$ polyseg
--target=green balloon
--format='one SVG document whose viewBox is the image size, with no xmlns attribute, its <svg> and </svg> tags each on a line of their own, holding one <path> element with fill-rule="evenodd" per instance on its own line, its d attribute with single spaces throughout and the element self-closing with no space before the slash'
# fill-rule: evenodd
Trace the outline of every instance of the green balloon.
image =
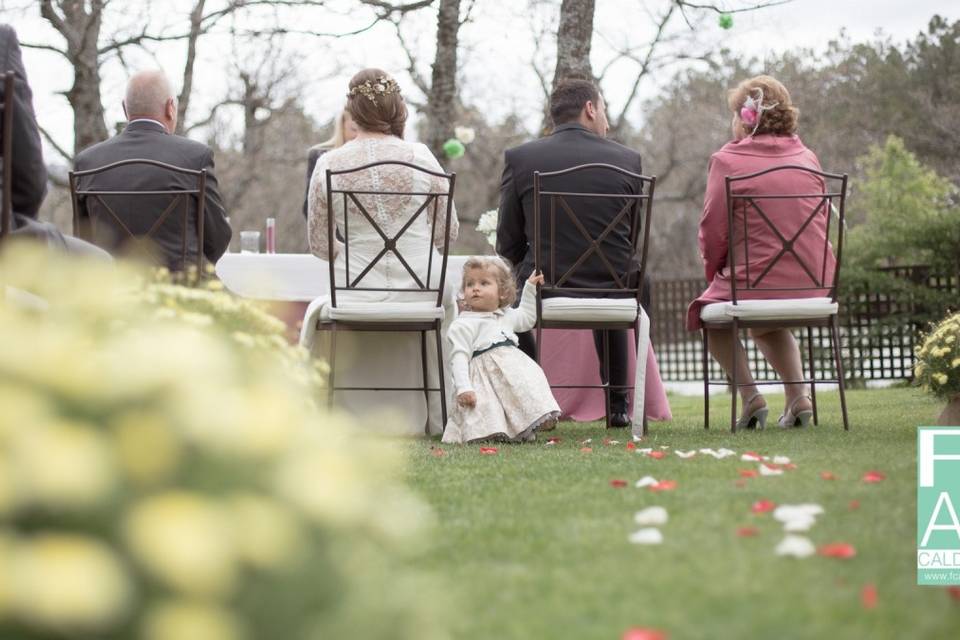
<svg viewBox="0 0 960 640">
<path fill-rule="evenodd" d="M 718 20 L 720 28 L 727 30 L 733 27 L 733 16 L 728 13 L 724 13 L 720 15 Z"/>
<path fill-rule="evenodd" d="M 462 157 L 465 153 L 465 145 L 456 138 L 449 138 L 443 145 L 443 151 L 449 159 L 456 159 Z"/>
</svg>

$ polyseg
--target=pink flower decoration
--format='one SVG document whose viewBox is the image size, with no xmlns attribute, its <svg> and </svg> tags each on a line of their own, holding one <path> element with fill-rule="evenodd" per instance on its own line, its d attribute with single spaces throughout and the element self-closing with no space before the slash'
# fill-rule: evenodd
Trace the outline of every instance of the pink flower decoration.
<svg viewBox="0 0 960 640">
<path fill-rule="evenodd" d="M 740 110 L 740 118 L 743 122 L 749 126 L 755 125 L 757 121 L 757 112 L 754 110 L 747 107 L 742 107 Z"/>
</svg>

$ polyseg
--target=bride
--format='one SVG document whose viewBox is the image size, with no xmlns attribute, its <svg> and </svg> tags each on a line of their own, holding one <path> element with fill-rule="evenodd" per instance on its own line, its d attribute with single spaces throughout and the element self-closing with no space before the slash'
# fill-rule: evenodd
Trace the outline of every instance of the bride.
<svg viewBox="0 0 960 640">
<path fill-rule="evenodd" d="M 356 286 L 383 291 L 351 291 L 349 301 L 390 302 L 425 299 L 422 295 L 397 290 L 418 288 L 411 272 L 424 283 L 431 260 L 431 287 L 438 283 L 441 260 L 437 249 L 442 249 L 446 232 L 446 198 L 438 198 L 436 225 L 431 239 L 431 205 L 397 238 L 396 249 L 403 261 L 391 250 L 378 259 L 385 240 L 354 203 L 345 210 L 343 197 L 335 193 L 334 211 L 328 211 L 326 170 L 343 171 L 382 161 L 402 161 L 440 173 L 444 170 L 425 145 L 402 140 L 408 112 L 396 81 L 380 69 L 364 69 L 350 80 L 346 109 L 359 130 L 354 140 L 321 156 L 311 178 L 308 200 L 308 233 L 311 252 L 326 261 L 330 254 L 329 215 L 333 215 L 337 232 L 332 244 L 335 278 L 338 288 L 364 274 Z M 410 193 L 447 192 L 447 179 L 401 165 L 382 165 L 332 176 L 332 190 L 391 192 L 356 195 L 358 201 L 383 233 L 392 238 L 405 226 L 427 197 Z M 402 386 L 397 379 L 421 380 L 418 365 L 415 377 L 402 374 L 420 361 L 419 342 L 413 334 L 373 334 L 364 332 L 361 339 L 350 341 L 337 337 L 337 386 Z M 429 416 L 423 414 L 423 397 L 414 392 L 390 391 L 338 391 L 337 404 L 356 412 L 387 406 L 401 408 L 411 419 L 410 432 L 421 433 L 426 420 L 429 433 L 442 432 L 438 394 L 431 391 Z M 329 299 L 322 298 L 312 303 L 304 322 L 304 342 L 309 346 L 313 339 L 308 330 L 329 305 Z M 450 242 L 457 238 L 459 224 L 454 210 L 449 228 Z M 435 350 L 428 349 L 428 364 L 433 375 L 437 369 Z M 314 353 L 325 357 L 328 348 L 313 345 Z M 448 322 L 454 313 L 448 303 L 445 316 Z M 346 252 L 341 239 L 346 232 L 349 246 Z M 343 294 L 338 292 L 338 307 Z M 411 340 L 397 339 L 409 335 Z"/>
</svg>

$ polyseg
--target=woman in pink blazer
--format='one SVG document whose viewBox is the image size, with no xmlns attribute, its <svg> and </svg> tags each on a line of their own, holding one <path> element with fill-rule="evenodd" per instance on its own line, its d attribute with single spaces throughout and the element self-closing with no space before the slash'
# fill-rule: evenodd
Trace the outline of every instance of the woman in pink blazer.
<svg viewBox="0 0 960 640">
<path fill-rule="evenodd" d="M 729 234 L 724 177 L 750 174 L 779 165 L 798 165 L 820 170 L 818 158 L 795 134 L 799 112 L 792 104 L 789 93 L 780 82 L 769 76 L 758 76 L 743 82 L 729 93 L 728 103 L 733 115 L 732 128 L 734 139 L 711 156 L 703 212 L 699 228 L 699 246 L 709 287 L 688 307 L 687 328 L 692 331 L 701 329 L 700 313 L 703 305 L 731 300 L 731 273 L 727 260 Z M 751 329 L 751 336 L 767 360 L 785 382 L 803 380 L 800 350 L 789 329 Z M 738 184 L 738 192 L 820 193 L 824 186 L 819 176 L 803 172 L 783 171 L 769 174 Z M 740 388 L 743 410 L 737 428 L 764 427 L 767 415 L 766 402 L 754 382 L 742 344 L 738 339 L 737 379 L 748 384 Z M 759 216 L 751 215 L 748 220 L 750 274 L 760 273 L 781 245 L 771 229 Z M 824 212 L 813 220 L 798 237 L 794 249 L 806 265 L 822 265 L 828 213 Z M 786 407 L 779 421 L 781 426 L 806 426 L 812 417 L 812 404 L 805 384 L 786 385 Z M 811 211 L 797 211 L 797 200 L 764 200 L 763 208 L 789 239 L 792 235 L 790 224 L 797 230 Z M 789 255 L 781 258 L 764 278 L 765 287 L 798 286 L 806 276 L 798 262 Z M 729 375 L 733 364 L 730 331 L 724 330 L 709 330 L 709 351 Z M 743 255 L 737 255 L 737 298 L 797 298 L 796 291 L 743 291 Z M 735 212 L 742 223 L 734 225 L 734 246 L 743 246 L 742 212 Z M 831 250 L 827 256 L 827 273 L 832 272 L 834 258 Z M 827 295 L 825 291 L 807 295 Z"/>
</svg>

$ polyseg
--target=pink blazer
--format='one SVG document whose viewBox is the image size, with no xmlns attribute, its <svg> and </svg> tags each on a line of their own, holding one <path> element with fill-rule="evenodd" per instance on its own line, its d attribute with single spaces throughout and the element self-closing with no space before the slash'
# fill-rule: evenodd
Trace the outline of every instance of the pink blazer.
<svg viewBox="0 0 960 640">
<path fill-rule="evenodd" d="M 688 307 L 687 328 L 692 331 L 700 328 L 700 310 L 704 304 L 731 300 L 731 273 L 737 277 L 737 298 L 788 298 L 827 295 L 826 289 L 811 293 L 784 291 L 749 292 L 741 290 L 745 285 L 745 269 L 743 251 L 743 211 L 735 211 L 734 240 L 738 268 L 732 271 L 728 262 L 728 218 L 724 177 L 748 174 L 781 165 L 798 165 L 819 170 L 820 164 L 815 154 L 803 145 L 799 137 L 764 134 L 728 143 L 711 156 L 703 212 L 699 227 L 698 242 L 708 288 Z M 737 184 L 737 193 L 819 193 L 823 188 L 823 181 L 817 176 L 795 172 L 778 172 Z M 803 230 L 793 247 L 804 262 L 818 276 L 825 265 L 828 283 L 835 262 L 831 246 L 824 266 L 823 251 L 828 211 L 823 211 Z M 758 276 L 766 265 L 780 250 L 781 243 L 767 224 L 754 213 L 747 218 L 750 243 L 749 268 L 752 279 Z M 761 200 L 760 205 L 787 238 L 791 238 L 820 200 L 813 198 L 798 209 L 796 200 Z M 790 253 L 779 260 L 762 282 L 766 286 L 814 286 L 813 282 Z"/>
</svg>

